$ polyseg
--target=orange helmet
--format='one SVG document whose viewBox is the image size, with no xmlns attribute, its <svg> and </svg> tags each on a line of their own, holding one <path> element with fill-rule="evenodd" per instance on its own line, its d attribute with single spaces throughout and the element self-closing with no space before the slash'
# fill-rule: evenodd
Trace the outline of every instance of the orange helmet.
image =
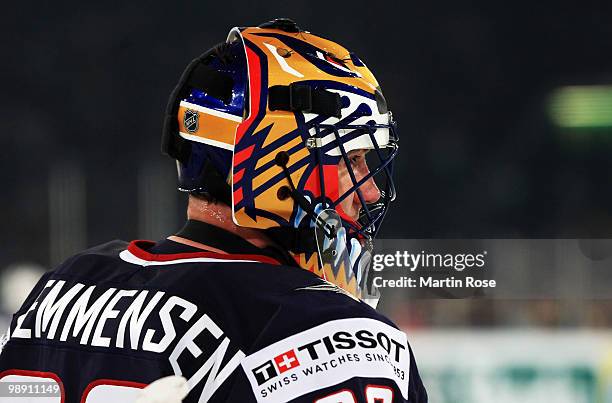
<svg viewBox="0 0 612 403">
<path fill-rule="evenodd" d="M 235 28 L 230 31 L 227 40 L 193 61 L 186 70 L 170 99 L 164 129 L 163 150 L 177 160 L 179 175 L 179 189 L 192 193 L 208 194 L 230 205 L 234 224 L 263 230 L 291 253 L 298 265 L 317 274 L 359 297 L 364 298 L 373 293 L 367 274 L 371 252 L 371 245 L 395 193 L 392 175 L 392 164 L 398 148 L 394 122 L 376 79 L 360 59 L 339 44 L 302 30 L 290 19 L 278 19 L 255 27 Z M 349 154 L 352 150 L 372 150 L 367 155 L 375 161 L 367 175 L 358 177 L 352 171 Z M 359 188 L 373 178 L 379 182 L 381 198 L 374 202 L 365 200 Z M 348 216 L 340 205 L 343 200 L 356 194 L 361 203 L 359 220 Z M 337 169 L 343 160 L 352 182 L 346 191 L 340 192 Z"/>
</svg>

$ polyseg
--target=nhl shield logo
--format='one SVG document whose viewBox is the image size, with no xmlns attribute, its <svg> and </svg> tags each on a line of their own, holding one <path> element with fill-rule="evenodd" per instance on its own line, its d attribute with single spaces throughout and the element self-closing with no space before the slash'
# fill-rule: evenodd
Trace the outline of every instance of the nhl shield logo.
<svg viewBox="0 0 612 403">
<path fill-rule="evenodd" d="M 186 129 L 189 133 L 193 133 L 197 131 L 198 129 L 199 118 L 199 114 L 198 112 L 193 110 L 187 109 L 185 112 L 184 116 L 184 120 L 183 122 Z"/>
</svg>

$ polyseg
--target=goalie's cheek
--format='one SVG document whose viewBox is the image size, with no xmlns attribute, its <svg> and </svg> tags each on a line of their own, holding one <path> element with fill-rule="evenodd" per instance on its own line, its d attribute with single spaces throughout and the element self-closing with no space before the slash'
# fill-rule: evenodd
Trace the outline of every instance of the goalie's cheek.
<svg viewBox="0 0 612 403">
<path fill-rule="evenodd" d="M 353 221 L 357 221 L 362 208 L 362 204 L 357 191 L 354 191 L 343 199 L 337 207 L 338 212 L 342 215 L 349 218 Z M 381 193 L 373 178 L 372 177 L 359 187 L 360 191 L 365 203 L 374 203 L 380 199 Z M 338 171 L 338 181 L 339 195 L 342 195 L 351 189 L 353 185 L 348 169 L 344 163 L 340 163 Z M 369 168 L 363 158 L 357 163 L 351 165 L 356 181 L 358 182 L 370 173 Z"/>
<path fill-rule="evenodd" d="M 340 202 L 336 209 L 340 215 L 349 218 L 353 221 L 357 220 L 359 213 L 359 205 L 356 205 L 355 200 L 359 201 L 358 197 L 356 192 L 352 192 Z M 340 163 L 338 169 L 338 195 L 341 196 L 350 190 L 352 186 L 352 180 L 344 163 Z"/>
</svg>

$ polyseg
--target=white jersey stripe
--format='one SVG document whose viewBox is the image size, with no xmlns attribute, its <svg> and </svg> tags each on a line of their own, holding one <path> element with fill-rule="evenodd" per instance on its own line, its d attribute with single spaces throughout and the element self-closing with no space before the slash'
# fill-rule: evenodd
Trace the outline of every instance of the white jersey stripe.
<svg viewBox="0 0 612 403">
<path fill-rule="evenodd" d="M 187 258 L 165 261 L 151 261 L 140 258 L 131 253 L 129 250 L 124 250 L 119 255 L 122 260 L 129 263 L 139 265 L 144 267 L 149 266 L 169 265 L 185 263 L 206 263 L 225 262 L 229 263 L 234 262 L 257 263 L 262 263 L 256 260 L 236 259 L 224 259 L 204 257 L 191 258 Z"/>
</svg>

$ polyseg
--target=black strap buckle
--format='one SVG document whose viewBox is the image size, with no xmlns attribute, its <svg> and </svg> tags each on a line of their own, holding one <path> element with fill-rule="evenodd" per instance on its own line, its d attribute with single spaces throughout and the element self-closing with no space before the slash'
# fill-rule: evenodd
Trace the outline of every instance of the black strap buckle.
<svg viewBox="0 0 612 403">
<path fill-rule="evenodd" d="M 295 83 L 291 83 L 289 87 L 289 106 L 291 111 L 299 111 L 309 113 L 312 111 L 312 90 L 311 86 Z"/>
<path fill-rule="evenodd" d="M 292 83 L 288 86 L 280 85 L 273 86 L 269 88 L 268 97 L 268 106 L 271 111 L 278 110 L 283 110 L 295 112 L 312 113 L 341 118 L 341 102 L 340 95 L 337 93 L 318 88 L 314 88 L 310 85 L 298 83 Z"/>
</svg>

